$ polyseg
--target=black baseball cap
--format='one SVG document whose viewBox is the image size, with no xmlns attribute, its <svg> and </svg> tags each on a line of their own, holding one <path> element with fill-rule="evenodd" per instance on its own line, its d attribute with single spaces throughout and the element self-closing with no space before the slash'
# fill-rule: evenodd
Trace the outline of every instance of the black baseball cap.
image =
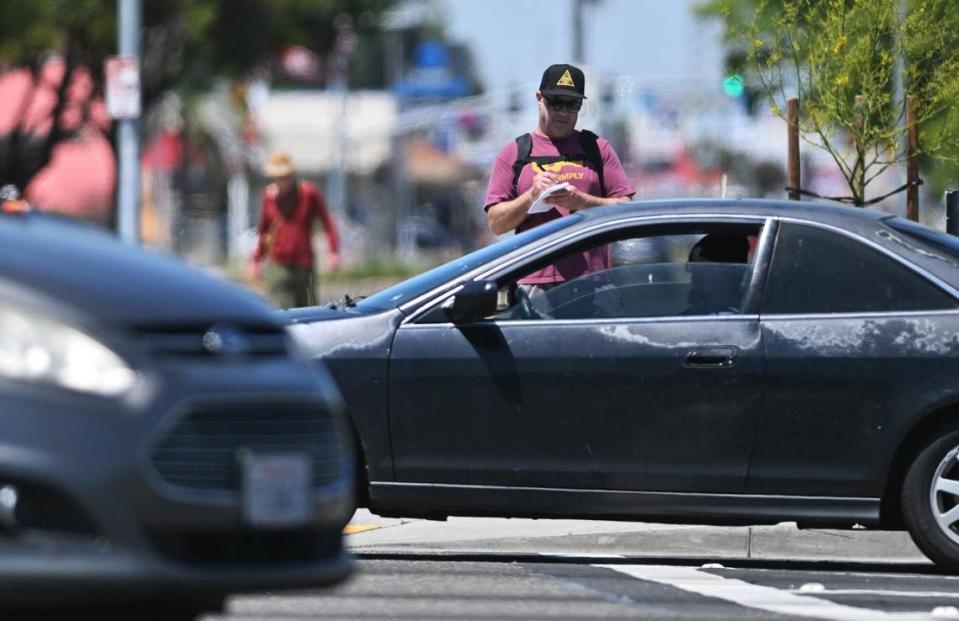
<svg viewBox="0 0 959 621">
<path fill-rule="evenodd" d="M 575 97 L 585 99 L 584 91 L 585 81 L 583 70 L 568 64 L 553 64 L 544 71 L 539 90 L 544 95 L 558 95 Z"/>
</svg>

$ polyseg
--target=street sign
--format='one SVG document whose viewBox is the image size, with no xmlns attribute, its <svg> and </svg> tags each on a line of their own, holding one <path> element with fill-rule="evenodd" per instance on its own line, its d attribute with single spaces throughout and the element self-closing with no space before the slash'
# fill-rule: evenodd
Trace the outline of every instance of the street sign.
<svg viewBox="0 0 959 621">
<path fill-rule="evenodd" d="M 128 57 L 114 56 L 107 59 L 105 65 L 106 105 L 109 116 L 114 119 L 135 119 L 139 117 L 141 112 L 140 93 L 140 75 L 139 60 L 134 57 Z"/>
</svg>

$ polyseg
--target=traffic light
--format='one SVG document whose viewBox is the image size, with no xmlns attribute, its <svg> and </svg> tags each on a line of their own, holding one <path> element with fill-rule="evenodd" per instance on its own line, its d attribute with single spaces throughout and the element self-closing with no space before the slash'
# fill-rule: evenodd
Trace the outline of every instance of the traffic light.
<svg viewBox="0 0 959 621">
<path fill-rule="evenodd" d="M 723 92 L 730 97 L 741 97 L 744 93 L 745 89 L 742 75 L 738 73 L 733 73 L 725 76 L 722 83 Z"/>
</svg>

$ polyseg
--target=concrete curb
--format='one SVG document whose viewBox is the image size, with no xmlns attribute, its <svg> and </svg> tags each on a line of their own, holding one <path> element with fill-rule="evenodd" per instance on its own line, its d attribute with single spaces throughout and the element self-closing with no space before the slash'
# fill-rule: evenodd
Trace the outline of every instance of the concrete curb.
<svg viewBox="0 0 959 621">
<path fill-rule="evenodd" d="M 431 553 L 485 553 L 590 555 L 594 554 L 621 555 L 633 557 L 658 557 L 908 563 L 930 563 L 905 532 L 854 530 L 799 530 L 793 522 L 769 526 L 739 527 L 702 526 L 560 520 L 524 520 L 465 518 L 452 518 L 447 522 L 433 522 L 421 520 L 383 520 L 379 527 L 346 537 L 346 545 L 355 552 L 378 552 L 393 551 L 408 553 L 420 550 Z M 382 519 L 375 516 L 358 517 L 360 522 L 372 523 Z"/>
</svg>

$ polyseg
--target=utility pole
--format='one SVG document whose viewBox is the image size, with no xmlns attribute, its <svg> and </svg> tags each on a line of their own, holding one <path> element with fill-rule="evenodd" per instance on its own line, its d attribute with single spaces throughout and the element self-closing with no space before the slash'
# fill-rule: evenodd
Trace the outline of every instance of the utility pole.
<svg viewBox="0 0 959 621">
<path fill-rule="evenodd" d="M 587 5 L 596 5 L 600 4 L 601 0 L 571 0 L 572 16 L 572 37 L 573 41 L 572 58 L 572 62 L 579 66 L 586 63 L 586 50 L 584 32 L 584 10 Z"/>
<path fill-rule="evenodd" d="M 139 245 L 140 221 L 140 134 L 139 102 L 137 102 L 136 113 L 117 118 L 118 164 L 117 190 L 118 230 L 121 240 L 132 245 Z M 141 0 L 117 0 L 119 57 L 135 63 L 136 95 L 139 98 L 139 78 L 141 15 Z"/>
<path fill-rule="evenodd" d="M 346 127 L 349 63 L 356 44 L 356 38 L 349 18 L 341 15 L 335 21 L 336 41 L 334 48 L 334 77 L 332 83 L 332 90 L 336 95 L 336 119 L 334 131 L 334 160 L 327 179 L 327 199 L 334 213 L 342 215 L 346 210 L 347 167 L 346 156 L 348 144 Z"/>
<path fill-rule="evenodd" d="M 572 0 L 572 15 L 573 45 L 572 62 L 581 65 L 584 61 L 583 7 L 586 0 Z"/>
<path fill-rule="evenodd" d="M 896 37 L 894 49 L 895 55 L 893 77 L 893 105 L 901 108 L 898 124 L 905 134 L 908 128 L 905 117 L 906 113 L 905 78 L 905 64 L 903 55 L 901 38 L 902 28 L 908 13 L 907 0 L 898 0 L 897 7 L 897 18 Z M 896 146 L 899 156 L 905 157 L 906 153 L 905 145 L 900 142 Z"/>
</svg>

